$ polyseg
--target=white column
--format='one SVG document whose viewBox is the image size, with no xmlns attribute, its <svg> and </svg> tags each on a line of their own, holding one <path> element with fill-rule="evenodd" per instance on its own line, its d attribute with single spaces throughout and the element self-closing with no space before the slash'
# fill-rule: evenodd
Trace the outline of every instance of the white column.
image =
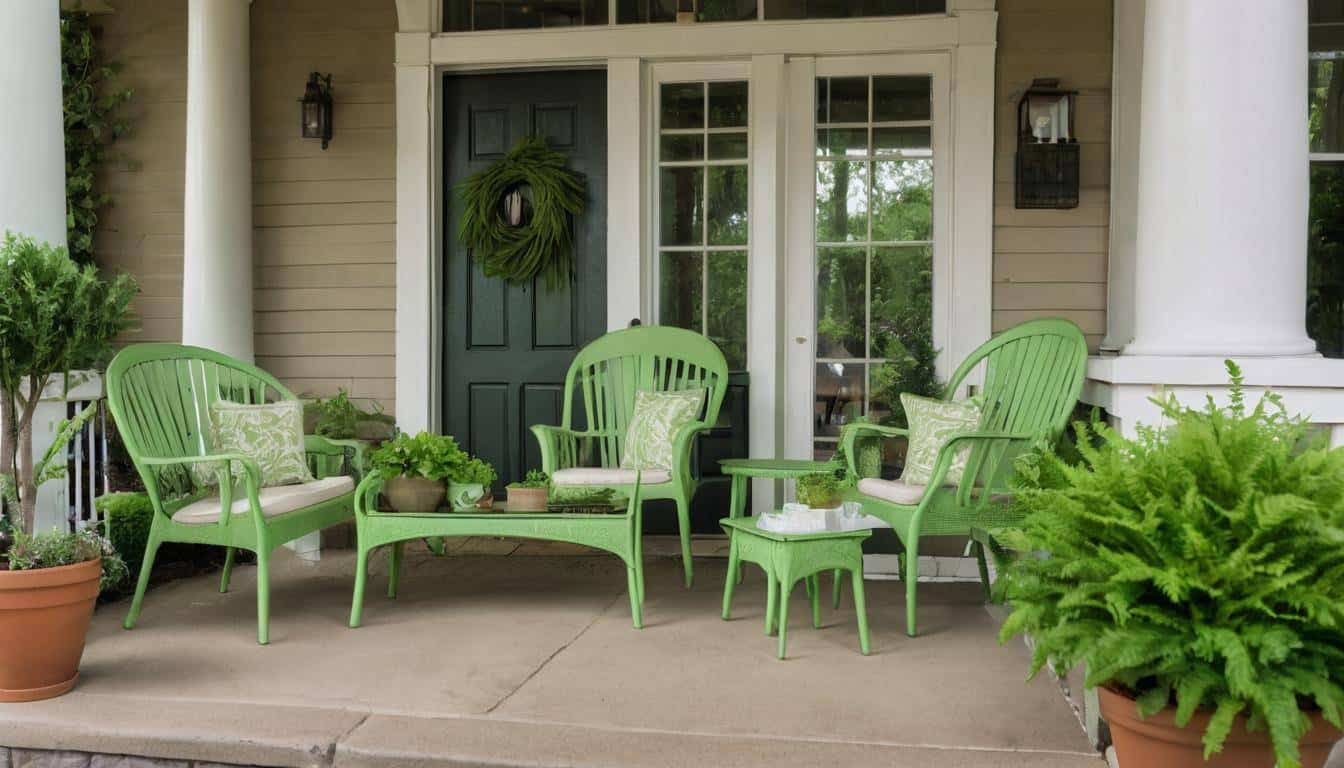
<svg viewBox="0 0 1344 768">
<path fill-rule="evenodd" d="M 1186 356 L 1267 356 L 1312 354 L 1316 348 L 1305 332 L 1306 243 L 1308 160 L 1302 121 L 1307 112 L 1307 0 L 1166 0 L 1148 4 L 1144 30 L 1142 113 L 1137 245 L 1135 255 L 1135 340 L 1124 349 L 1127 355 Z"/>
<path fill-rule="evenodd" d="M 58 0 L 25 0 L 21 2 L 0 2 L 0 104 L 4 105 L 5 117 L 0 120 L 0 234 L 7 230 L 61 246 L 66 245 L 63 112 Z"/>
<path fill-rule="evenodd" d="M 243 360 L 253 360 L 251 111 L 250 106 L 250 0 L 190 0 L 188 8 L 188 67 L 183 299 L 183 342 L 213 349 Z M 296 132 L 298 108 L 295 104 Z"/>
</svg>

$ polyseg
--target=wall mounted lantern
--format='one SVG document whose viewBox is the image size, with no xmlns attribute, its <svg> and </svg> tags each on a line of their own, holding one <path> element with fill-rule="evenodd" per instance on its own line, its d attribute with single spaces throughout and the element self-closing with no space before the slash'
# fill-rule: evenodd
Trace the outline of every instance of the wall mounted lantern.
<svg viewBox="0 0 1344 768">
<path fill-rule="evenodd" d="M 302 137 L 306 138 L 321 139 L 321 149 L 326 150 L 332 137 L 333 113 L 333 103 L 331 93 L 331 74 L 323 75 L 317 72 L 311 72 L 301 102 Z"/>
<path fill-rule="evenodd" d="M 1077 91 L 1060 89 L 1058 79 L 1038 78 L 1026 89 L 1018 103 L 1019 125 L 1016 165 L 1015 204 L 1017 208 L 1048 208 L 1062 209 L 1077 208 L 1079 200 L 1080 148 L 1074 131 Z"/>
</svg>

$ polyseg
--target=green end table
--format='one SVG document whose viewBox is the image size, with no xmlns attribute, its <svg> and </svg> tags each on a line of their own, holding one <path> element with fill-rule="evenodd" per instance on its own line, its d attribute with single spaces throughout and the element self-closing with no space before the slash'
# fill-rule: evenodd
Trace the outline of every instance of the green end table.
<svg viewBox="0 0 1344 768">
<path fill-rule="evenodd" d="M 742 518 L 745 512 L 747 483 L 748 478 L 777 479 L 793 479 L 806 475 L 832 471 L 842 468 L 838 462 L 788 459 L 727 459 L 719 461 L 722 473 L 731 477 L 730 518 Z"/>
<path fill-rule="evenodd" d="M 726 620 L 730 618 L 733 593 L 742 561 L 756 563 L 765 571 L 767 581 L 766 634 L 770 636 L 778 627 L 778 658 L 785 658 L 789 597 L 793 587 L 800 579 L 805 581 L 811 601 L 813 627 L 820 627 L 820 593 L 817 574 L 823 571 L 850 571 L 858 624 L 861 652 L 868 656 L 870 647 L 863 582 L 862 542 L 871 535 L 871 530 L 861 530 L 797 534 L 783 534 L 761 529 L 756 519 L 724 518 L 720 522 L 731 538 L 729 560 L 723 599 L 722 617 Z"/>
</svg>

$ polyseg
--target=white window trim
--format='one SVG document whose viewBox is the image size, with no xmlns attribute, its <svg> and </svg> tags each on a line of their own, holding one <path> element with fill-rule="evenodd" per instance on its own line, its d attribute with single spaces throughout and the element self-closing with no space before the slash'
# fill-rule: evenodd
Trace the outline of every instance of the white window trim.
<svg viewBox="0 0 1344 768">
<path fill-rule="evenodd" d="M 951 61 L 952 95 L 952 202 L 954 230 L 942 243 L 956 254 L 952 266 L 958 306 L 942 357 L 957 360 L 989 336 L 991 267 L 995 14 L 993 0 L 950 0 L 947 16 L 724 23 L 696 25 L 658 24 L 472 33 L 436 33 L 437 1 L 398 0 L 400 32 L 396 41 L 397 186 L 396 403 L 399 426 L 410 431 L 439 428 L 444 409 L 441 384 L 443 307 L 440 268 L 444 230 L 442 219 L 441 76 L 445 71 L 484 71 L 526 67 L 606 66 L 608 74 L 608 327 L 620 328 L 634 317 L 648 317 L 651 276 L 646 268 L 648 197 L 645 184 L 649 97 L 646 69 L 659 61 L 697 59 L 750 61 L 753 169 L 772 151 L 777 175 L 752 174 L 750 210 L 785 210 L 786 164 L 780 146 L 794 138 L 786 132 L 788 104 L 799 96 L 785 72 L 814 57 L 856 55 L 874 52 L 941 52 Z M 753 384 L 751 455 L 761 456 L 793 453 L 793 443 L 783 439 L 783 426 L 800 423 L 810 431 L 810 419 L 785 419 L 796 403 L 785 396 L 784 327 L 796 313 L 784 277 L 784 244 L 796 221 L 757 215 L 751 218 L 752 261 L 749 270 L 748 366 Z"/>
</svg>

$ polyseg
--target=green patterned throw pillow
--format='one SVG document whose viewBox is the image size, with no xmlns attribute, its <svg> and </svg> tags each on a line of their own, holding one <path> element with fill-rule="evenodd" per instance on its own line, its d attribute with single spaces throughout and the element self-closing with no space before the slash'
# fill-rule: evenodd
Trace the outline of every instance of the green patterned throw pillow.
<svg viewBox="0 0 1344 768">
<path fill-rule="evenodd" d="M 621 465 L 625 469 L 658 469 L 671 470 L 673 462 L 673 442 L 679 430 L 685 425 L 696 420 L 703 406 L 706 391 L 702 387 L 668 392 L 637 391 L 632 417 L 629 421 Z"/>
<path fill-rule="evenodd" d="M 211 445 L 207 450 L 211 453 L 240 453 L 253 459 L 259 467 L 262 487 L 302 483 L 314 480 L 307 466 L 303 428 L 303 404 L 296 400 L 254 405 L 246 405 L 220 400 L 211 404 Z M 217 465 L 198 463 L 192 469 L 199 485 L 217 485 Z M 243 468 L 235 462 L 232 466 L 235 479 L 242 477 Z"/>
<path fill-rule="evenodd" d="M 903 482 L 913 485 L 925 485 L 930 481 L 941 448 L 953 434 L 977 429 L 981 416 L 981 407 L 978 401 L 949 402 L 906 393 L 899 395 L 907 416 L 909 427 L 908 445 L 905 465 L 901 478 Z M 954 457 L 944 480 L 945 484 L 958 484 L 968 462 L 971 445 L 967 443 Z"/>
</svg>

